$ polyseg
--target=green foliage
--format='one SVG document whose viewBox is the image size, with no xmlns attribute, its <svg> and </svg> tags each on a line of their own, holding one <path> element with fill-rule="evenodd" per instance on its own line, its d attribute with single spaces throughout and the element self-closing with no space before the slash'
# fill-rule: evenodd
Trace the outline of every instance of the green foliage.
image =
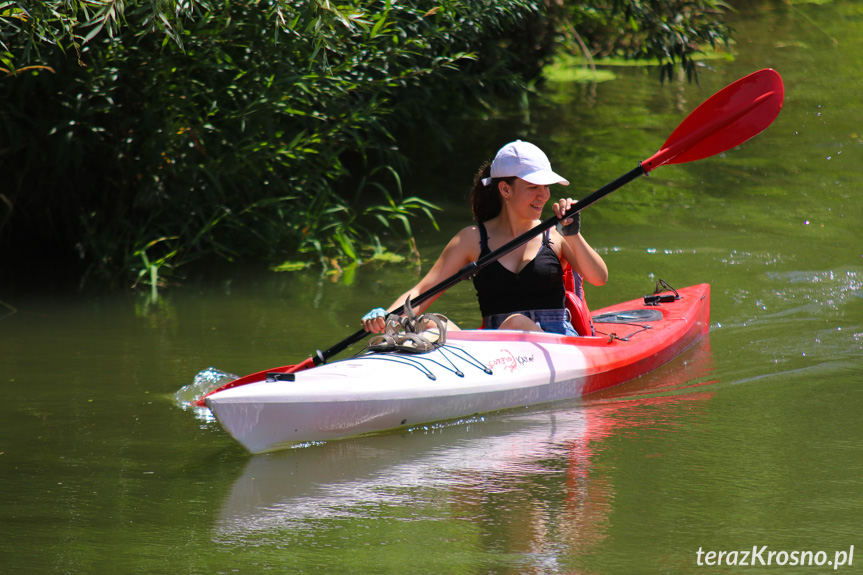
<svg viewBox="0 0 863 575">
<path fill-rule="evenodd" d="M 520 94 L 551 54 L 560 22 L 593 23 L 598 38 L 602 21 L 606 33 L 631 36 L 624 45 L 647 54 L 679 28 L 677 19 L 663 33 L 650 10 L 644 24 L 634 2 L 616 2 L 591 21 L 583 19 L 590 7 L 572 9 L 565 20 L 556 20 L 543 0 L 346 0 L 342 2 L 279 0 L 0 0 L 0 111 L 0 160 L 7 169 L 0 197 L 0 239 L 16 238 L 21 245 L 78 258 L 86 273 L 154 284 L 182 263 L 208 253 L 231 259 L 254 257 L 293 262 L 299 253 L 328 266 L 382 257 L 393 245 L 381 242 L 384 231 L 412 247 L 412 217 L 423 216 L 433 220 L 434 205 L 417 197 L 403 197 L 398 171 L 403 161 L 392 133 L 395 127 L 422 121 L 431 126 L 448 108 L 457 111 L 477 102 L 489 105 L 494 94 Z M 689 53 L 672 46 L 666 51 L 673 59 Z"/>
<path fill-rule="evenodd" d="M 299 250 L 327 263 L 332 257 L 359 260 L 364 252 L 381 253 L 378 231 L 387 227 L 410 238 L 409 215 L 431 215 L 431 205 L 416 198 L 405 199 L 373 180 L 348 199 L 338 191 L 351 173 L 370 173 L 399 161 L 390 130 L 397 120 L 415 117 L 446 92 L 476 91 L 480 76 L 456 73 L 476 55 L 473 49 L 538 9 L 536 2 L 500 1 L 492 12 L 479 1 L 418 2 L 410 4 L 364 0 L 335 4 L 325 0 L 305 2 L 215 1 L 52 1 L 2 3 L 4 60 L 11 73 L 0 85 L 8 144 L 1 147 L 3 161 L 17 166 L 5 197 L 15 210 L 1 234 L 26 236 L 48 244 L 73 245 L 92 272 L 138 274 L 142 254 L 166 267 L 209 252 L 231 259 L 253 255 L 274 258 Z M 56 73 L 21 73 L 20 65 L 38 61 Z M 514 77 L 512 73 L 486 79 L 487 89 Z M 499 61 L 505 61 L 506 43 L 498 44 Z"/>
<path fill-rule="evenodd" d="M 722 12 L 732 8 L 722 0 L 594 0 L 589 2 L 565 3 L 560 17 L 561 25 L 570 46 L 570 51 L 584 55 L 589 59 L 598 57 L 607 58 L 612 56 L 643 61 L 658 62 L 661 80 L 672 80 L 678 67 L 685 73 L 689 81 L 697 80 L 698 56 L 706 46 L 713 50 L 723 45 L 727 49 L 731 31 L 721 19 Z"/>
</svg>

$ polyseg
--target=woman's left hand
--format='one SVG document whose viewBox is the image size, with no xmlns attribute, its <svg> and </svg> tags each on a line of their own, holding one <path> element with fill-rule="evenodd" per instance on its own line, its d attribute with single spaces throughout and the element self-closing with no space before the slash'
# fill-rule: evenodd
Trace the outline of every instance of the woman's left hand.
<svg viewBox="0 0 863 575">
<path fill-rule="evenodd" d="M 557 226 L 558 232 L 564 236 L 570 236 L 577 235 L 580 231 L 580 213 L 576 213 L 574 217 L 566 218 L 561 219 Z M 558 218 L 562 218 L 577 202 L 570 198 L 560 199 L 560 200 L 552 205 L 553 211 Z"/>
</svg>

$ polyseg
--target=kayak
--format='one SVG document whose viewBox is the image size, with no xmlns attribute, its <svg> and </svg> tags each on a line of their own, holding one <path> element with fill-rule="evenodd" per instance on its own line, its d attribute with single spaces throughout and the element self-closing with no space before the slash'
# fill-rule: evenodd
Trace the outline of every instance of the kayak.
<svg viewBox="0 0 863 575">
<path fill-rule="evenodd" d="M 635 379 L 665 364 L 697 342 L 709 330 L 710 285 L 702 284 L 676 290 L 677 296 L 648 296 L 594 311 L 592 315 L 596 336 L 571 337 L 548 333 L 504 330 L 476 330 L 448 331 L 445 345 L 423 354 L 393 351 L 365 353 L 291 374 L 262 374 L 259 380 L 214 392 L 204 402 L 224 429 L 251 453 L 275 451 L 299 444 L 331 440 L 577 398 Z"/>
</svg>

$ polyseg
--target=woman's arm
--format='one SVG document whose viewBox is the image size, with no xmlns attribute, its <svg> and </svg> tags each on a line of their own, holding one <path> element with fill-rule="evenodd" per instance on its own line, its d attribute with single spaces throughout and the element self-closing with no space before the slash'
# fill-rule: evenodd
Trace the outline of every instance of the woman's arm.
<svg viewBox="0 0 863 575">
<path fill-rule="evenodd" d="M 388 307 L 386 311 L 391 312 L 404 304 L 408 296 L 412 299 L 455 274 L 464 266 L 478 259 L 479 255 L 479 233 L 476 226 L 471 226 L 461 230 L 458 234 L 451 239 L 427 274 L 413 287 L 401 295 Z M 363 320 L 363 326 L 368 331 L 376 333 L 383 332 L 385 325 L 385 318 L 380 317 Z M 415 313 L 419 314 L 429 307 L 441 294 L 437 294 L 414 308 Z"/>
<path fill-rule="evenodd" d="M 551 233 L 561 240 L 561 251 L 564 258 L 576 272 L 580 274 L 588 283 L 598 286 L 604 285 L 608 279 L 608 269 L 603 259 L 588 243 L 580 233 L 564 236 L 555 230 Z M 553 206 L 554 213 L 559 217 L 567 212 L 576 202 L 570 198 L 558 200 Z M 565 226 L 573 222 L 572 217 L 560 221 Z"/>
</svg>

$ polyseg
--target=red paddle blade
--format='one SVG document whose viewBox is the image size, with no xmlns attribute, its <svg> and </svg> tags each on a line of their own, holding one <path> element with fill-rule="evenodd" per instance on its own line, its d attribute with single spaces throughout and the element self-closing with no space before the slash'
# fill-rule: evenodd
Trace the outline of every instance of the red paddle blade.
<svg viewBox="0 0 863 575">
<path fill-rule="evenodd" d="M 784 87 L 780 75 L 772 69 L 763 69 L 747 76 L 727 86 L 712 96 L 692 112 L 669 137 L 660 151 L 641 163 L 646 173 L 662 165 L 690 162 L 720 153 L 739 145 L 766 129 L 778 115 L 782 107 L 784 98 Z"/>
<path fill-rule="evenodd" d="M 313 358 L 309 358 L 298 364 L 273 368 L 247 375 L 227 383 L 207 393 L 193 401 L 192 404 L 198 407 L 206 407 L 205 398 L 215 393 L 250 383 L 265 380 L 268 373 L 293 373 L 315 367 Z"/>
</svg>

